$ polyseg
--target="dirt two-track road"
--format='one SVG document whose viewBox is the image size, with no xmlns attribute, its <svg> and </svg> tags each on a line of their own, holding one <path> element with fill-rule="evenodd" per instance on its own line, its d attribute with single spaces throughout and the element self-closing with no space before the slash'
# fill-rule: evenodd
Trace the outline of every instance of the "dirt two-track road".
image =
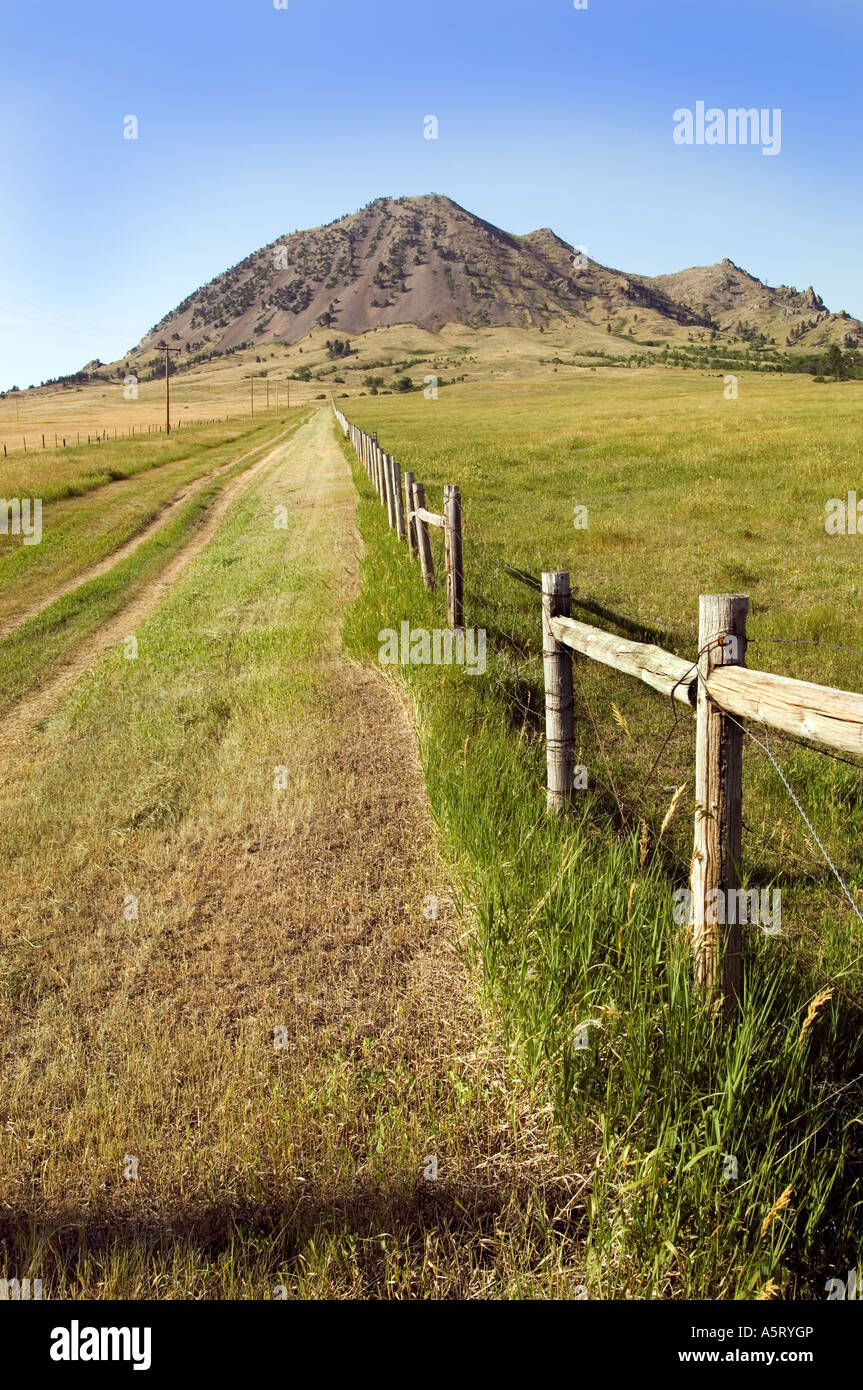
<svg viewBox="0 0 863 1390">
<path fill-rule="evenodd" d="M 358 590 L 362 545 L 355 526 L 356 495 L 329 411 L 323 410 L 224 488 L 191 542 L 59 671 L 9 713 L 1 726 L 5 791 L 0 807 L 0 950 L 4 1004 L 0 1033 L 0 1236 L 8 1275 L 42 1277 L 46 1295 L 89 1298 L 480 1297 L 568 1294 L 580 1283 L 578 1250 L 555 1235 L 584 1186 L 549 1153 L 546 1128 L 482 1019 L 473 978 L 455 946 L 470 922 L 456 920 L 426 798 L 412 720 L 397 683 L 347 657 L 339 637 L 345 611 Z M 134 632 L 140 657 L 124 662 L 115 649 Z M 279 531 L 271 518 L 281 506 L 291 523 Z"/>
</svg>

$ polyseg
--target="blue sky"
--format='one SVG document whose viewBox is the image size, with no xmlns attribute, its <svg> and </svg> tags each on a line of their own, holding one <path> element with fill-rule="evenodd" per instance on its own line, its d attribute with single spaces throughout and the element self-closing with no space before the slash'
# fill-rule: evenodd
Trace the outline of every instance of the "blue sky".
<svg viewBox="0 0 863 1390">
<path fill-rule="evenodd" d="M 863 316 L 860 159 L 855 111 L 863 22 L 858 0 L 592 0 L 580 11 L 568 0 L 366 0 L 289 0 L 285 11 L 269 0 L 75 0 L 19 0 L 5 8 L 0 64 L 0 158 L 3 215 L 0 221 L 0 388 L 33 383 L 77 368 L 95 356 L 112 361 L 194 288 L 284 232 L 329 221 L 378 197 L 438 191 L 514 233 L 547 225 L 603 263 L 653 275 L 729 257 L 769 282 L 816 287 L 829 307 Z M 701 100 L 717 108 L 782 108 L 782 153 L 767 158 L 757 146 L 677 146 L 672 113 Z M 439 139 L 423 139 L 423 117 L 438 116 Z M 123 139 L 123 119 L 138 116 L 139 139 Z"/>
</svg>

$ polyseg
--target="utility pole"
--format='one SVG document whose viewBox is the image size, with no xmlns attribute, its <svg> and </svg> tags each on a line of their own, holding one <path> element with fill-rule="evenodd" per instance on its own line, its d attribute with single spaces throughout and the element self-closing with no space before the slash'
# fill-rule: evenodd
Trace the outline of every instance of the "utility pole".
<svg viewBox="0 0 863 1390">
<path fill-rule="evenodd" d="M 170 354 L 179 352 L 180 348 L 171 348 L 162 342 L 159 349 L 165 353 L 166 407 L 166 434 L 170 435 L 171 430 L 170 417 Z"/>
<path fill-rule="evenodd" d="M 269 394 L 269 388 L 270 384 L 268 374 L 266 380 L 266 408 L 268 412 L 270 405 Z"/>
<path fill-rule="evenodd" d="M 250 383 L 251 416 L 254 418 L 254 375 L 251 373 L 249 377 Z"/>
</svg>

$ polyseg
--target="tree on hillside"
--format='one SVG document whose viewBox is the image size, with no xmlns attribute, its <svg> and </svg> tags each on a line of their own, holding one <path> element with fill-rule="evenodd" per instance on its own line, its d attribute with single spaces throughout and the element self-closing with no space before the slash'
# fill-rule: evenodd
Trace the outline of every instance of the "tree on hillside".
<svg viewBox="0 0 863 1390">
<path fill-rule="evenodd" d="M 342 340 L 338 338 L 334 340 L 326 340 L 325 345 L 328 357 L 332 360 L 344 356 L 351 355 L 352 350 L 349 340 Z"/>
</svg>

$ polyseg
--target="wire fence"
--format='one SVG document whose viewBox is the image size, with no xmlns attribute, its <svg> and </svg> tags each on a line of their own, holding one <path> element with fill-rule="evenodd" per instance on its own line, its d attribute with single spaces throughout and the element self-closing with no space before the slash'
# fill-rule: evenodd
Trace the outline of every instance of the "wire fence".
<svg viewBox="0 0 863 1390">
<path fill-rule="evenodd" d="M 762 878 L 789 869 L 830 909 L 863 927 L 863 914 L 855 897 L 861 864 L 842 867 L 848 838 L 835 847 L 837 824 L 816 828 L 818 813 L 795 786 L 795 767 L 782 768 L 772 744 L 789 749 L 813 782 L 811 768 L 824 758 L 856 774 L 863 770 L 863 736 L 860 756 L 818 742 L 803 720 L 800 734 L 771 724 L 770 710 L 754 723 L 764 740 L 752 732 L 750 717 L 740 717 L 717 701 L 705 665 L 719 655 L 718 666 L 727 673 L 729 663 L 721 661 L 726 632 L 703 643 L 697 628 L 618 613 L 593 595 L 576 594 L 566 610 L 601 618 L 610 627 L 589 629 L 600 638 L 612 638 L 611 627 L 626 635 L 620 645 L 659 643 L 674 649 L 681 672 L 669 687 L 667 718 L 653 704 L 647 731 L 633 736 L 626 716 L 615 702 L 599 716 L 597 698 L 618 675 L 590 661 L 574 660 L 573 704 L 577 701 L 582 744 L 593 748 L 592 791 L 612 809 L 617 833 L 624 834 L 646 828 L 659 848 L 670 820 L 667 809 L 658 830 L 658 818 L 667 805 L 667 791 L 673 791 L 672 813 L 692 775 L 692 723 L 679 706 L 681 683 L 688 680 L 698 692 L 699 738 L 709 714 L 721 715 L 722 739 L 734 731 L 762 764 L 758 826 L 744 822 L 738 801 L 737 814 L 747 834 L 747 851 Z M 542 651 L 537 642 L 545 579 L 503 558 L 476 534 L 464 559 L 463 589 L 466 611 L 485 628 L 494 656 L 487 673 L 493 690 L 521 732 L 541 739 L 544 718 L 549 740 L 547 687 L 543 692 Z M 863 650 L 844 644 L 766 634 L 744 639 L 744 646 L 823 649 L 863 658 Z M 843 980 L 853 979 L 863 956 L 862 950 L 834 973 L 815 966 L 826 985 L 846 995 Z M 847 698 L 847 723 L 858 719 L 860 697 L 830 688 L 826 693 Z M 806 683 L 767 675 L 765 681 L 779 684 L 792 700 Z M 776 812 L 781 801 L 791 809 L 796 832 Z M 676 831 L 678 868 L 684 860 L 684 831 Z M 740 862 L 728 882 L 717 887 L 740 887 Z M 692 863 L 700 854 L 698 835 L 699 805 L 695 796 L 696 845 Z M 333 406 L 346 433 L 357 429 Z M 566 641 L 566 633 L 557 632 L 558 656 Z M 697 748 L 695 781 L 705 754 Z M 378 450 L 377 436 L 368 435 L 373 453 Z M 811 933 L 808 941 L 817 957 L 817 942 Z M 783 833 L 778 848 L 774 843 L 777 828 Z M 671 787 L 662 785 L 662 776 L 673 778 Z"/>
</svg>

